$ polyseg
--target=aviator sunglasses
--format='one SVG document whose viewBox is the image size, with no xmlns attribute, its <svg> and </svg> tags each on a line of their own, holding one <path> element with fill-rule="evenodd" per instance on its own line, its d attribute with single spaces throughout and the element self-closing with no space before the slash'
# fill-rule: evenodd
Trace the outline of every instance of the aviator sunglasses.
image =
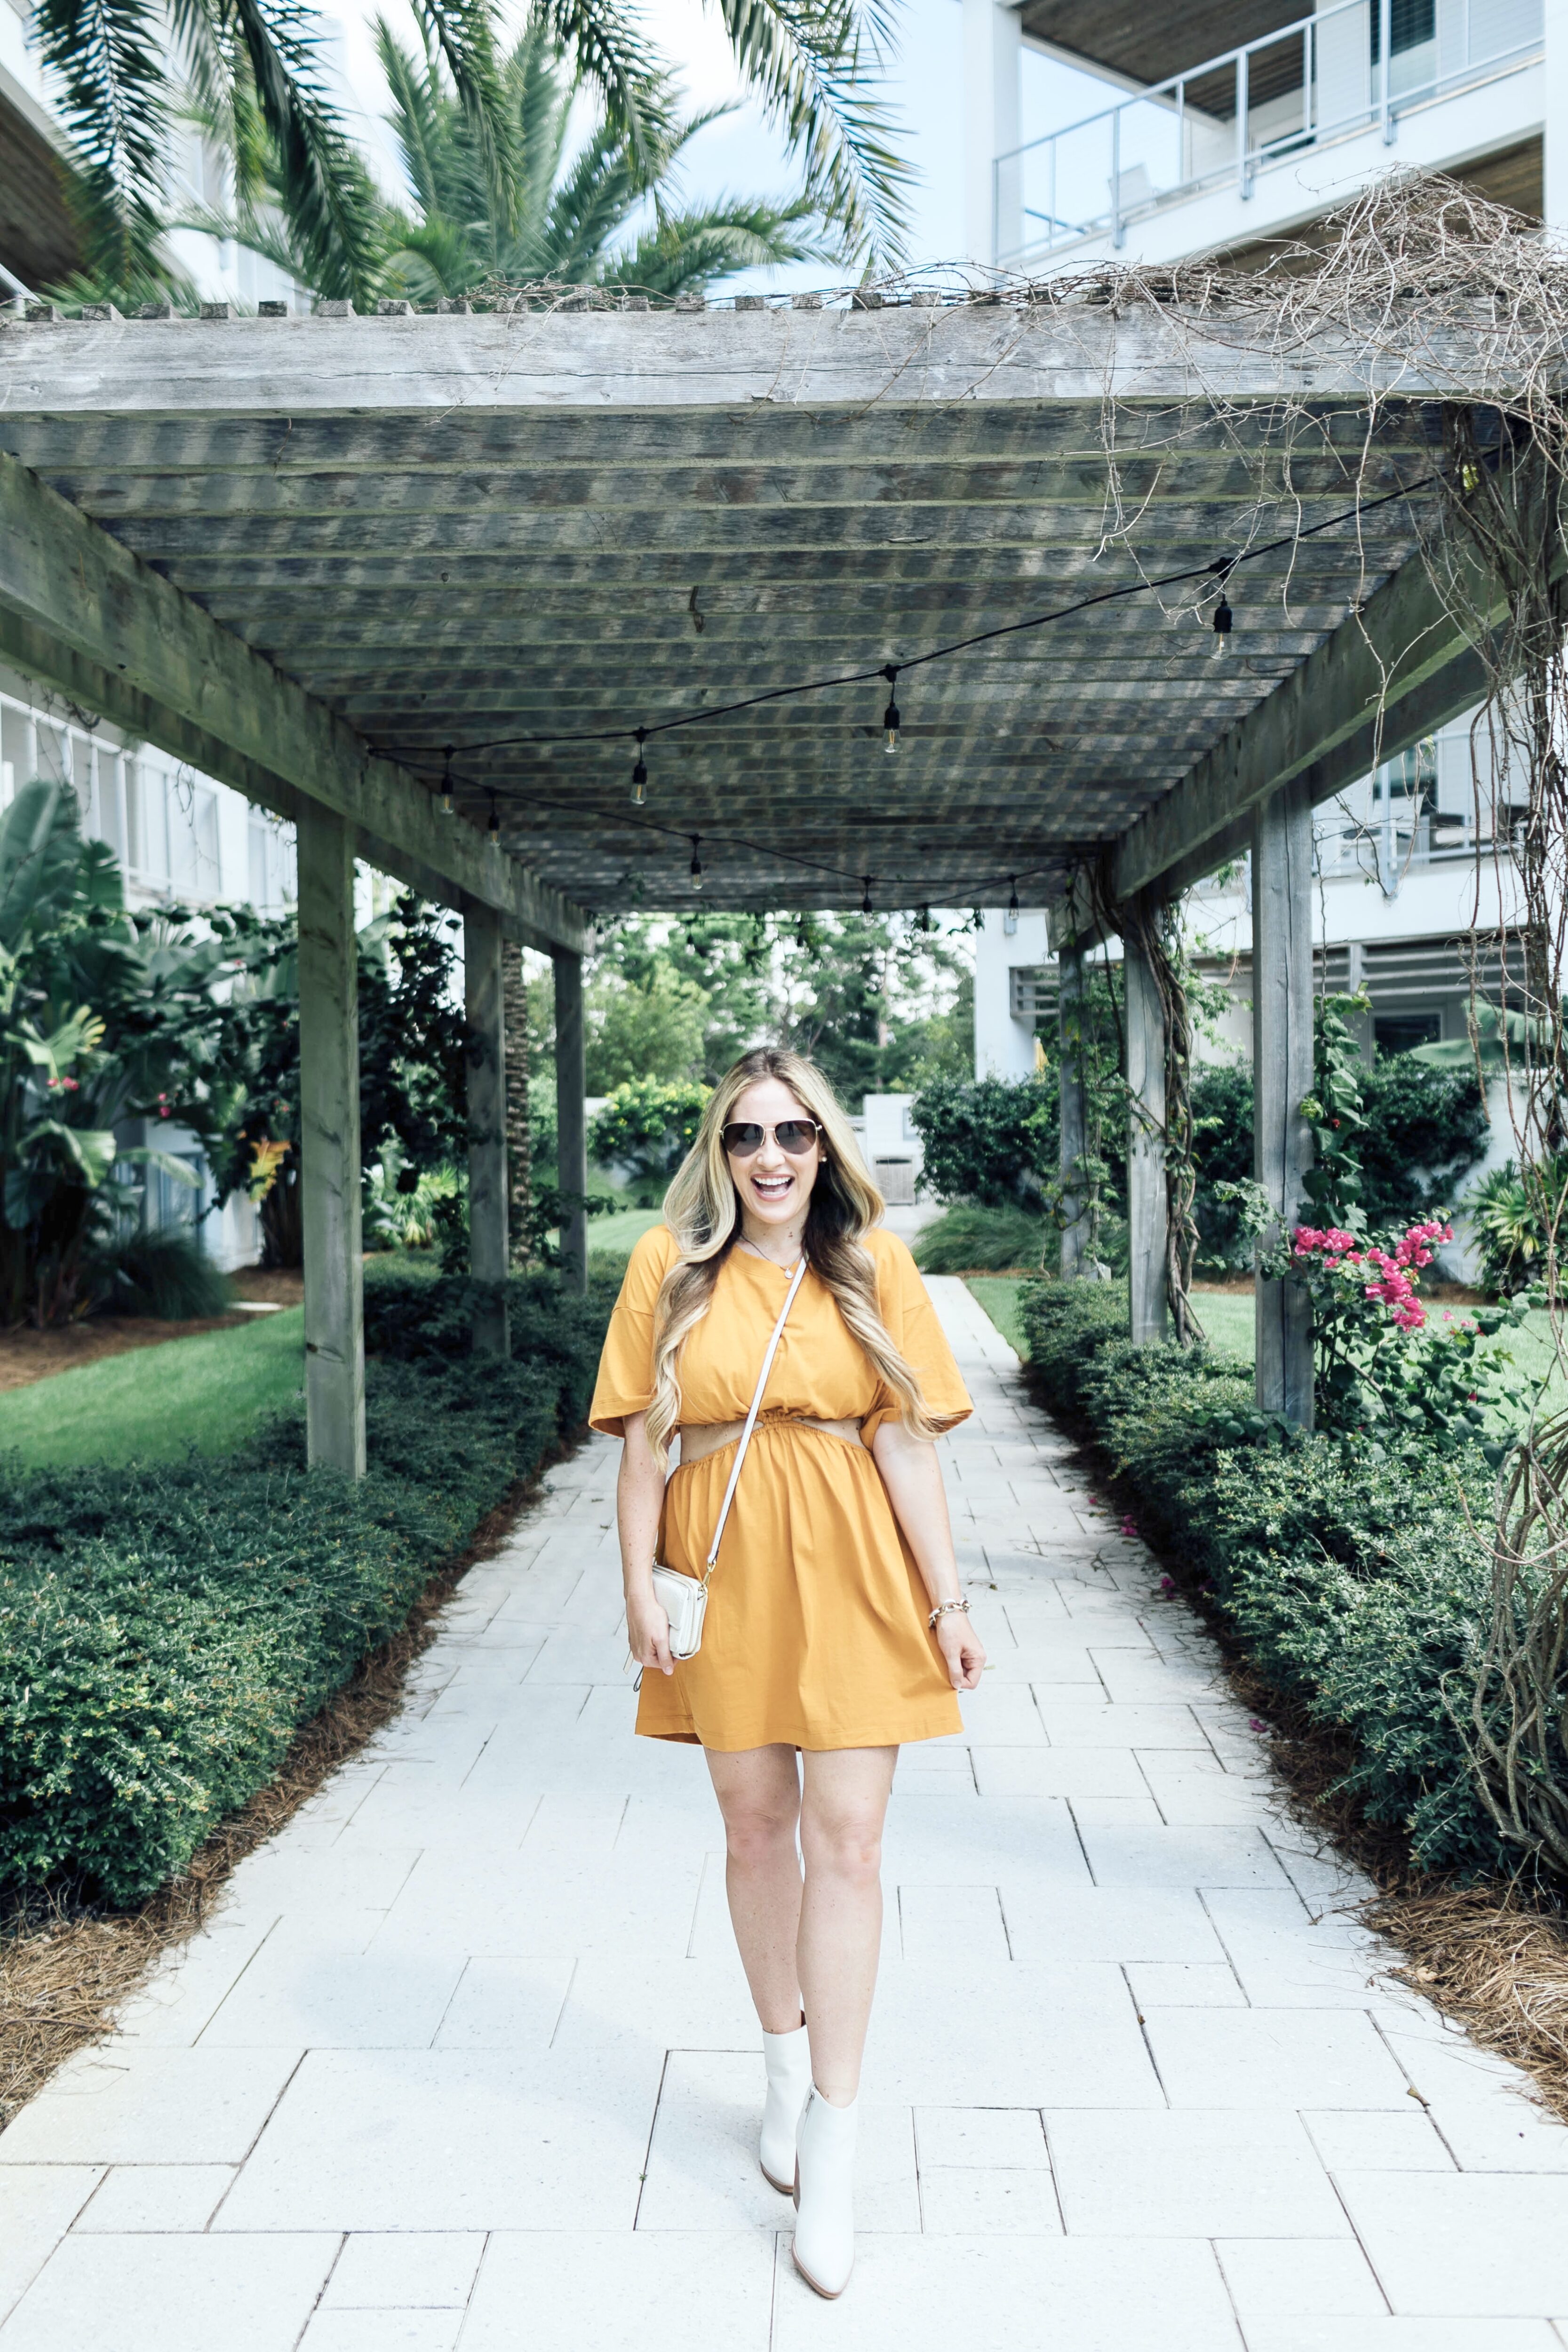
<svg viewBox="0 0 1568 2352">
<path fill-rule="evenodd" d="M 763 1147 L 765 1139 L 771 1132 L 780 1150 L 791 1157 L 807 1157 L 816 1148 L 823 1131 L 816 1122 L 807 1119 L 784 1119 L 770 1129 L 758 1122 L 731 1121 L 721 1129 L 721 1141 L 727 1153 L 742 1157 L 754 1156 Z"/>
</svg>

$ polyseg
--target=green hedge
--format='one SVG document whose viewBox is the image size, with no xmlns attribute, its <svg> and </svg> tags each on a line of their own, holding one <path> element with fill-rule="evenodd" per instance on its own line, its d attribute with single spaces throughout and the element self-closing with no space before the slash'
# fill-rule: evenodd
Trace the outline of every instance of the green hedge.
<svg viewBox="0 0 1568 2352">
<path fill-rule="evenodd" d="M 1319 1722 L 1349 1733 L 1356 1759 L 1344 1782 L 1369 1819 L 1407 1832 L 1416 1862 L 1428 1870 L 1513 1867 L 1472 1790 L 1463 1749 L 1441 1695 L 1446 1675 L 1465 1689 L 1473 1635 L 1485 1609 L 1488 1562 L 1460 1502 L 1463 1486 L 1485 1522 L 1493 1482 L 1482 1457 L 1432 1461 L 1419 1475 L 1325 1436 L 1300 1437 L 1277 1426 L 1239 1443 L 1235 1432 L 1256 1421 L 1250 1366 L 1216 1349 L 1133 1349 L 1126 1339 L 1126 1296 L 1121 1286 L 1023 1285 L 1018 1304 L 1034 1375 L 1052 1407 L 1102 1446 L 1136 1496 L 1138 1528 L 1223 1616 L 1257 1668 Z"/>
<path fill-rule="evenodd" d="M 468 1285 L 395 1265 L 371 1265 L 366 1276 L 368 1476 L 356 1486 L 329 1474 L 304 1476 L 303 1408 L 271 1422 L 237 1454 L 181 1465 L 12 1475 L 0 1485 L 0 1889 L 54 1880 L 120 1906 L 137 1903 L 183 1869 L 216 1824 L 274 1777 L 298 1728 L 342 1686 L 365 1654 L 400 1628 L 434 1571 L 465 1548 L 478 1524 L 584 1420 L 610 1302 L 602 1286 L 583 1301 L 543 1275 L 510 1283 L 514 1359 L 503 1366 L 468 1353 Z"/>
</svg>

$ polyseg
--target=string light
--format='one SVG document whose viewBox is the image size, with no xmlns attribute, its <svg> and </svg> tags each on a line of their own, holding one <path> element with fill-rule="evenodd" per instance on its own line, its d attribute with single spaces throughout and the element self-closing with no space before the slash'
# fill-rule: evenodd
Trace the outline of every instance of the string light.
<svg viewBox="0 0 1568 2352">
<path fill-rule="evenodd" d="M 1008 935 L 1016 934 L 1018 926 L 1019 906 L 1016 877 L 1010 877 L 1011 893 L 1004 919 L 1004 930 Z"/>
<path fill-rule="evenodd" d="M 1225 651 L 1233 628 L 1233 613 L 1222 585 L 1220 599 L 1213 615 L 1213 626 L 1216 640 L 1215 651 L 1220 654 Z"/>
<path fill-rule="evenodd" d="M 497 804 L 496 793 L 493 788 L 489 790 L 489 812 L 487 830 L 490 846 L 500 848 L 501 829 Z"/>
<path fill-rule="evenodd" d="M 923 933 L 929 933 L 931 929 L 931 914 L 929 905 L 921 905 L 919 916 L 919 929 Z"/>
<path fill-rule="evenodd" d="M 448 815 L 453 814 L 455 806 L 453 790 L 452 759 L 454 747 L 449 744 L 444 748 L 444 766 L 441 788 L 440 802 L 442 813 Z"/>
<path fill-rule="evenodd" d="M 692 835 L 691 839 L 692 846 L 692 856 L 689 868 L 692 888 L 700 893 L 703 887 L 703 871 L 700 856 L 700 835 Z"/>
<path fill-rule="evenodd" d="M 865 915 L 870 915 L 873 910 L 870 887 L 870 877 L 866 876 L 863 882 L 863 894 L 860 911 Z"/>
<path fill-rule="evenodd" d="M 795 940 L 796 947 L 805 950 L 809 945 L 805 914 L 803 909 L 798 918 Z"/>
<path fill-rule="evenodd" d="M 896 665 L 885 665 L 880 674 L 889 681 L 889 697 L 883 717 L 882 722 L 886 736 L 885 746 L 886 752 L 890 755 L 898 753 L 900 716 L 893 695 L 899 672 Z"/>
<path fill-rule="evenodd" d="M 647 772 L 643 754 L 643 747 L 647 739 L 647 730 L 639 726 L 634 732 L 638 751 L 632 773 L 630 797 L 631 804 L 637 807 L 646 805 Z"/>
</svg>

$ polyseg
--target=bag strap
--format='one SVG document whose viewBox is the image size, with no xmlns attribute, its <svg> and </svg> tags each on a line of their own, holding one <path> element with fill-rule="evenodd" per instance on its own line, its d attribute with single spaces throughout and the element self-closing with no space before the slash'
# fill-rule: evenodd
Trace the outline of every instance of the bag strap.
<svg viewBox="0 0 1568 2352">
<path fill-rule="evenodd" d="M 795 1269 L 770 1339 L 745 1423 L 739 1442 L 707 1559 L 703 1586 L 712 1572 L 737 1483 L 786 1320 L 807 1266 L 804 1253 Z"/>
</svg>

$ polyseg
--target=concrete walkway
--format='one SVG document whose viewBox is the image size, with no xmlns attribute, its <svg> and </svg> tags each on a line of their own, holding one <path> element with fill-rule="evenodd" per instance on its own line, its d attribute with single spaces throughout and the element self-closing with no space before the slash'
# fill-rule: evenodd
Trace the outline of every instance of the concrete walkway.
<svg viewBox="0 0 1568 2352">
<path fill-rule="evenodd" d="M 401 1717 L 236 1878 L 219 1921 L 132 2008 L 114 2041 L 68 2064 L 0 2142 L 0 2352 L 1562 2352 L 1568 2340 L 1568 2135 L 1516 2095 L 1514 2078 L 1379 1973 L 1385 1954 L 1336 1908 L 1358 1890 L 1271 1802 L 1264 1744 L 1227 1697 L 1188 1615 L 1158 1599 L 1147 1555 L 1093 1505 L 1059 1438 L 1022 1396 L 1014 1358 L 957 1282 L 934 1285 L 979 1410 L 947 1451 L 964 1560 L 994 1662 L 962 1741 L 905 1753 L 889 1822 L 886 1954 L 867 2073 L 860 2263 L 842 2303 L 818 2303 L 788 2265 L 788 2206 L 762 2181 L 752 2152 L 762 2073 L 753 2022 L 725 1916 L 718 1821 L 698 1756 L 632 1738 L 610 1499 L 617 1449 L 596 1440 L 563 1468 L 503 1555 L 469 1575 Z"/>
</svg>

